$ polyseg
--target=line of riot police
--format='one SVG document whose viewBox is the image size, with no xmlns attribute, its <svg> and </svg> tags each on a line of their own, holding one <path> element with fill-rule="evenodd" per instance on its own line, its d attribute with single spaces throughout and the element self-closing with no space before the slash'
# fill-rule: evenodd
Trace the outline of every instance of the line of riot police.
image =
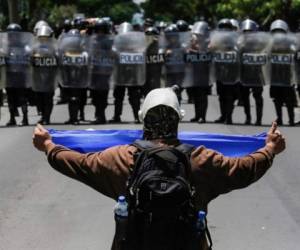
<svg viewBox="0 0 300 250">
<path fill-rule="evenodd" d="M 65 29 L 57 39 L 53 38 L 53 31 L 45 21 L 38 22 L 35 26 L 33 34 L 22 31 L 18 24 L 10 24 L 5 32 L 0 34 L 1 89 L 6 88 L 10 117 L 8 126 L 16 125 L 15 117 L 19 106 L 23 114 L 22 125 L 28 125 L 28 99 L 32 90 L 35 95 L 35 103 L 41 115 L 40 123 L 49 124 L 52 110 L 54 93 L 58 85 L 61 89 L 62 97 L 68 103 L 69 117 L 65 124 L 78 124 L 80 120 L 84 120 L 84 107 L 86 103 L 88 89 L 90 90 L 92 102 L 95 107 L 95 117 L 94 124 L 106 123 L 105 111 L 107 104 L 109 90 L 113 88 L 114 103 L 115 107 L 113 116 L 110 122 L 121 122 L 123 100 L 127 89 L 135 121 L 139 123 L 138 113 L 142 97 L 155 88 L 179 85 L 178 97 L 181 101 L 181 92 L 185 88 L 195 107 L 195 117 L 190 121 L 202 123 L 206 122 L 206 115 L 211 87 L 215 82 L 219 99 L 221 116 L 214 122 L 231 124 L 235 100 L 240 99 L 243 103 L 246 117 L 245 124 L 251 124 L 251 117 L 249 96 L 252 92 L 256 105 L 256 125 L 261 125 L 263 110 L 263 86 L 270 83 L 270 95 L 274 102 L 278 124 L 282 124 L 282 105 L 286 105 L 289 117 L 289 124 L 294 125 L 294 108 L 297 102 L 295 89 L 300 77 L 300 34 L 290 33 L 286 23 L 281 20 L 273 21 L 269 32 L 260 32 L 257 24 L 248 18 L 239 25 L 234 19 L 223 19 L 219 21 L 216 30 L 210 30 L 209 25 L 203 21 L 196 22 L 191 28 L 184 20 L 180 20 L 175 24 L 154 26 L 153 20 L 147 19 L 144 30 L 139 26 L 124 22 L 115 30 L 109 17 L 88 21 L 81 19 L 75 20 L 72 29 L 67 21 Z"/>
</svg>

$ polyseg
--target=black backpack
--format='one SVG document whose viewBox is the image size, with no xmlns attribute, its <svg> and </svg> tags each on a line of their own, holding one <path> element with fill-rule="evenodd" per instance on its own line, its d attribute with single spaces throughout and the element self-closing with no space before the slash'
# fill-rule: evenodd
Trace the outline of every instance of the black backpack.
<svg viewBox="0 0 300 250">
<path fill-rule="evenodd" d="M 137 140 L 133 145 L 138 148 L 135 158 L 135 164 L 127 184 L 128 220 L 126 235 L 122 245 L 122 250 L 200 250 L 200 237 L 203 237 L 197 228 L 197 212 L 194 207 L 194 188 L 191 184 L 191 174 L 190 155 L 194 148 L 194 146 L 186 144 L 181 144 L 176 147 L 165 146 L 161 147 L 156 145 L 149 141 Z"/>
</svg>

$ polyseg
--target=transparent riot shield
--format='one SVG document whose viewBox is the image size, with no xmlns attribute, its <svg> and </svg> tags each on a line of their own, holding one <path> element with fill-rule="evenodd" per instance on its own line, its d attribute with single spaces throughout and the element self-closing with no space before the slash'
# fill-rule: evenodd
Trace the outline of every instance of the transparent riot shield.
<svg viewBox="0 0 300 250">
<path fill-rule="evenodd" d="M 33 40 L 33 36 L 31 33 L 23 32 L 5 32 L 4 35 L 3 43 L 5 59 L 5 87 L 10 88 L 30 88 L 32 81 L 30 71 L 31 73 L 31 63 L 30 61 L 32 44 Z"/>
<path fill-rule="evenodd" d="M 271 37 L 268 33 L 260 32 L 243 33 L 239 38 L 238 45 L 240 57 L 240 80 L 243 86 L 255 87 L 259 87 L 264 86 L 268 82 L 267 67 L 268 58 L 270 50 L 271 41 Z"/>
<path fill-rule="evenodd" d="M 282 33 L 276 33 L 272 35 L 272 39 L 270 59 L 270 82 L 271 86 L 292 86 L 295 82 L 295 66 L 296 44 L 296 39 L 295 35 L 290 33 L 286 34 Z"/>
<path fill-rule="evenodd" d="M 146 68 L 145 58 L 146 46 L 146 41 L 144 33 L 140 32 L 126 32 L 128 33 L 123 33 L 116 36 L 114 42 L 114 49 L 116 53 L 115 69 L 113 75 L 114 80 L 114 84 L 120 86 L 143 86 L 145 82 Z"/>
<path fill-rule="evenodd" d="M 186 62 L 185 71 L 185 76 L 183 84 L 183 87 L 187 88 L 192 87 L 210 87 L 210 68 L 212 59 L 212 55 L 208 48 L 209 42 L 209 35 L 199 35 L 193 34 L 185 55 L 185 64 Z"/>
<path fill-rule="evenodd" d="M 237 43 L 238 37 L 238 33 L 230 31 L 212 31 L 209 47 L 213 55 L 213 76 L 215 81 L 219 81 L 226 85 L 233 85 L 238 81 L 239 77 L 239 63 Z"/>
<path fill-rule="evenodd" d="M 151 90 L 163 87 L 162 76 L 162 68 L 164 64 L 164 52 L 163 48 L 160 47 L 159 41 L 159 37 L 154 35 L 150 35 L 146 36 L 147 45 L 146 54 L 146 82 L 144 87 L 147 93 Z"/>
<path fill-rule="evenodd" d="M 57 71 L 58 67 L 57 56 L 57 44 L 56 39 L 47 37 L 40 37 L 35 39 L 32 49 L 32 60 L 31 58 L 32 66 L 32 87 L 33 91 L 38 92 L 54 92 L 57 85 Z"/>
<path fill-rule="evenodd" d="M 96 34 L 88 38 L 89 65 L 89 88 L 97 90 L 107 90 L 110 88 L 110 84 L 113 71 L 114 64 L 115 58 L 115 54 L 112 49 L 114 37 L 111 35 L 100 35 Z"/>
<path fill-rule="evenodd" d="M 173 85 L 177 85 L 182 87 L 184 81 L 186 68 L 185 59 L 186 50 L 189 45 L 188 45 L 190 33 L 186 32 L 172 32 L 170 33 L 166 33 L 163 35 L 162 44 L 161 46 L 164 50 L 165 59 L 164 64 L 164 68 L 163 73 L 164 71 L 165 77 L 166 87 L 169 87 Z"/>
<path fill-rule="evenodd" d="M 3 43 L 3 37 L 4 39 L 3 33 L 0 32 L 0 90 L 4 88 L 5 80 L 5 71 L 4 73 L 5 67 L 5 57 Z"/>
<path fill-rule="evenodd" d="M 300 85 L 300 33 L 295 33 L 296 52 L 295 57 L 295 75 L 297 84 Z"/>
<path fill-rule="evenodd" d="M 58 46 L 58 55 L 59 69 L 61 85 L 66 88 L 88 88 L 88 53 L 86 47 L 86 38 L 78 34 L 72 34 L 66 33 L 60 38 Z"/>
</svg>

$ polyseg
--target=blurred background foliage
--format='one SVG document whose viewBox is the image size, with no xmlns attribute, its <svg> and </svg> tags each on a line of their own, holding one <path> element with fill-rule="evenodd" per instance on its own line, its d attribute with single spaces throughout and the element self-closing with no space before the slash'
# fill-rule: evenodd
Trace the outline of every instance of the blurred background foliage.
<svg viewBox="0 0 300 250">
<path fill-rule="evenodd" d="M 156 0 L 136 1 L 135 3 L 130 0 L 37 0 L 0 0 L 0 26 L 3 30 L 9 22 L 17 22 L 21 24 L 23 28 L 31 30 L 35 22 L 41 19 L 47 20 L 53 26 L 57 27 L 61 25 L 64 19 L 68 18 L 72 19 L 75 13 L 84 13 L 86 17 L 99 17 L 110 16 L 116 24 L 126 21 L 130 21 L 134 13 L 143 11 L 145 17 L 151 17 L 156 20 L 160 20 L 172 22 L 179 19 L 183 19 L 191 23 L 198 20 L 207 20 L 213 27 L 220 18 L 235 18 L 239 20 L 250 18 L 260 23 L 263 29 L 267 29 L 272 21 L 278 18 L 286 20 L 292 30 L 297 30 L 300 22 L 300 0 L 202 0 L 177 0 L 173 1 L 165 0 Z M 138 5 L 137 2 L 143 2 Z"/>
</svg>

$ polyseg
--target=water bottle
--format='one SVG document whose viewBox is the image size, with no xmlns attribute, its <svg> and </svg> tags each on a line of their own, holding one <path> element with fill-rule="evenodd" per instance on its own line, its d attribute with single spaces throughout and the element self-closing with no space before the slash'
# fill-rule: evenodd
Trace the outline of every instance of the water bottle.
<svg viewBox="0 0 300 250">
<path fill-rule="evenodd" d="M 127 228 L 128 218 L 128 205 L 124 196 L 119 196 L 118 201 L 114 208 L 114 214 L 116 225 L 115 238 L 116 236 L 117 240 L 121 241 L 125 240 Z"/>
<path fill-rule="evenodd" d="M 196 224 L 198 233 L 200 234 L 204 232 L 206 229 L 206 212 L 201 210 L 198 213 L 197 218 L 197 222 Z"/>
</svg>

